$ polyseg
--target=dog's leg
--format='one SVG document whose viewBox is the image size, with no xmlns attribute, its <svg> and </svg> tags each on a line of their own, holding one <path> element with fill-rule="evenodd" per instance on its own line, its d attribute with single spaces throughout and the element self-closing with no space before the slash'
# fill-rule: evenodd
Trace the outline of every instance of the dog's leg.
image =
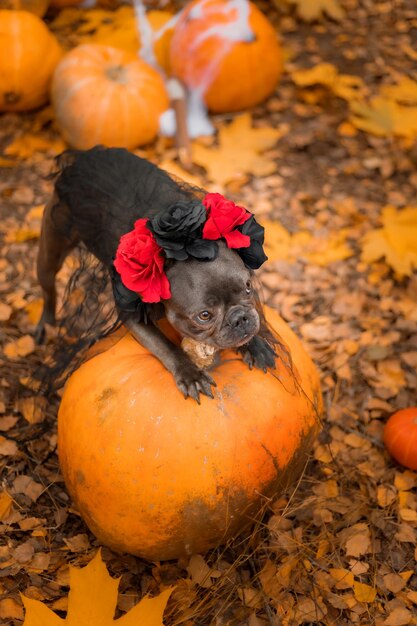
<svg viewBox="0 0 417 626">
<path fill-rule="evenodd" d="M 179 390 L 183 393 L 185 398 L 190 397 L 200 403 L 199 393 L 201 393 L 213 399 L 213 394 L 211 389 L 211 385 L 216 386 L 215 381 L 205 372 L 199 369 L 180 348 L 176 346 L 167 339 L 157 327 L 136 322 L 132 319 L 128 319 L 125 323 L 126 326 L 137 341 L 155 355 L 162 363 L 173 375 Z"/>
<path fill-rule="evenodd" d="M 37 276 L 42 289 L 43 297 L 43 311 L 35 331 L 35 338 L 38 344 L 43 341 L 45 334 L 45 324 L 55 324 L 56 301 L 56 293 L 55 278 L 69 252 L 77 244 L 74 237 L 63 235 L 62 227 L 65 222 L 65 215 L 68 215 L 68 208 L 61 204 L 55 195 L 45 208 L 42 224 L 37 262 Z M 56 228 L 59 222 L 60 228 Z"/>
</svg>

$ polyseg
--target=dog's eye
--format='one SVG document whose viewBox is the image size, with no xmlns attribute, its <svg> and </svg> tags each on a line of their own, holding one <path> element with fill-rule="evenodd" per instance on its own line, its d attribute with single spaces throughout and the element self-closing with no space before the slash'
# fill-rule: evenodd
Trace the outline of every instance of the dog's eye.
<svg viewBox="0 0 417 626">
<path fill-rule="evenodd" d="M 250 281 L 248 280 L 246 283 L 246 293 L 249 295 L 252 291 L 252 286 Z"/>
<path fill-rule="evenodd" d="M 209 311 L 205 310 L 205 311 L 200 312 L 197 317 L 199 321 L 203 322 L 207 322 L 211 320 L 212 319 L 212 315 Z"/>
</svg>

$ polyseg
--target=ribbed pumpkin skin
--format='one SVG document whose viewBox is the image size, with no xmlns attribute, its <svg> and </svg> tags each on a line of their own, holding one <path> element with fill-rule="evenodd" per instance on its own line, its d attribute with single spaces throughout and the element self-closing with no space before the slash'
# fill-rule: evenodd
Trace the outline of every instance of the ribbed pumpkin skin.
<svg viewBox="0 0 417 626">
<path fill-rule="evenodd" d="M 386 424 L 384 430 L 384 442 L 388 451 L 394 459 L 405 467 L 413 470 L 417 470 L 417 407 L 409 407 L 411 408 L 402 409 L 391 415 Z"/>
<path fill-rule="evenodd" d="M 163 560 L 203 551 L 223 542 L 242 528 L 257 511 L 263 501 L 259 494 L 270 496 L 276 494 L 299 476 L 317 430 L 322 405 L 317 371 L 296 336 L 276 313 L 268 312 L 270 321 L 290 348 L 302 391 L 298 391 L 293 375 L 281 364 L 273 374 L 250 369 L 232 352 L 225 352 L 213 375 L 217 383 L 214 401 L 204 396 L 200 406 L 191 399 L 185 400 L 176 388 L 172 375 L 128 334 L 104 352 L 86 362 L 72 375 L 64 391 L 58 418 L 58 444 L 60 464 L 68 490 L 77 508 L 92 531 L 105 545 L 152 560 Z"/>
<path fill-rule="evenodd" d="M 261 102 L 273 92 L 282 72 L 282 52 L 274 27 L 254 4 L 250 3 L 249 25 L 255 39 L 250 42 L 230 42 L 227 51 L 222 60 L 213 67 L 213 61 L 222 45 L 222 38 L 216 34 L 221 28 L 222 24 L 229 23 L 235 19 L 234 13 L 226 17 L 223 11 L 229 0 L 197 0 L 188 4 L 176 24 L 171 42 L 170 55 L 172 73 L 193 89 L 198 88 L 203 78 L 207 88 L 204 93 L 204 100 L 211 112 L 220 112 L 235 111 L 251 107 Z M 189 18 L 196 10 L 196 5 L 201 5 L 198 17 Z M 209 37 L 205 38 L 205 32 L 213 31 Z"/>
<path fill-rule="evenodd" d="M 156 137 L 159 127 L 159 116 L 169 107 L 169 101 L 162 78 L 159 73 L 132 53 L 111 47 L 97 44 L 85 44 L 72 49 L 58 65 L 54 74 L 52 86 L 52 100 L 58 125 L 64 137 L 71 146 L 80 149 L 88 149 L 98 144 L 121 147 L 131 149 L 150 142 Z"/>
<path fill-rule="evenodd" d="M 26 11 L 17 11 L 0 10 L 0 112 L 9 111 L 27 111 L 43 105 L 48 101 L 50 84 L 53 72 L 62 54 L 62 50 L 57 40 L 39 17 Z"/>
</svg>

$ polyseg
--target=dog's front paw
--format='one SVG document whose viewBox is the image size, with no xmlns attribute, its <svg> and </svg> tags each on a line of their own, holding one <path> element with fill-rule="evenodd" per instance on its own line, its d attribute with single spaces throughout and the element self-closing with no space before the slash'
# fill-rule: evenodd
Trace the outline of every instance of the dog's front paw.
<svg viewBox="0 0 417 626">
<path fill-rule="evenodd" d="M 216 386 L 215 382 L 210 375 L 200 369 L 191 362 L 183 362 L 178 367 L 174 374 L 174 376 L 178 389 L 183 393 L 185 398 L 191 397 L 200 404 L 200 393 L 212 398 L 214 397 L 212 391 L 211 386 Z"/>
<path fill-rule="evenodd" d="M 262 338 L 258 336 L 254 336 L 246 345 L 242 346 L 239 350 L 243 355 L 243 359 L 250 369 L 254 367 L 261 369 L 266 372 L 268 368 L 274 368 L 275 366 L 276 353 L 270 345 Z"/>
</svg>

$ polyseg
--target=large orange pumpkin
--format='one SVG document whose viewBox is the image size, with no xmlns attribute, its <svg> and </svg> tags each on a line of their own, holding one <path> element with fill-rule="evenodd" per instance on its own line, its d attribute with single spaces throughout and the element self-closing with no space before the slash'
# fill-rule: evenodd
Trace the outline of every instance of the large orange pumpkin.
<svg viewBox="0 0 417 626">
<path fill-rule="evenodd" d="M 190 88 L 202 92 L 207 106 L 213 112 L 235 111 L 251 107 L 261 102 L 274 91 L 282 71 L 282 53 L 275 29 L 259 9 L 251 2 L 244 3 L 230 2 L 226 0 L 197 0 L 187 5 L 176 24 L 171 42 L 170 53 L 172 73 L 179 78 Z M 242 13 L 245 4 L 248 10 L 248 17 Z M 244 36 L 246 41 L 232 40 Z"/>
<path fill-rule="evenodd" d="M 160 115 L 169 107 L 169 101 L 163 80 L 159 73 L 133 53 L 107 46 L 96 44 L 83 44 L 71 50 L 58 65 L 54 74 L 52 86 L 52 100 L 58 125 L 64 137 L 72 147 L 86 149 L 98 144 L 121 147 L 130 149 L 151 142 L 158 133 Z"/>
<path fill-rule="evenodd" d="M 181 555 L 204 551 L 222 542 L 242 528 L 260 508 L 263 498 L 276 495 L 298 476 L 305 462 L 318 427 L 321 403 L 318 373 L 297 337 L 276 313 L 269 311 L 267 317 L 290 349 L 294 365 L 292 372 L 279 361 L 274 372 L 251 371 L 234 352 L 224 352 L 221 363 L 212 374 L 217 383 L 214 400 L 203 397 L 200 405 L 190 399 L 185 400 L 174 384 L 172 376 L 159 361 L 127 334 L 106 351 L 91 358 L 72 375 L 64 391 L 58 418 L 58 446 L 60 463 L 67 487 L 77 508 L 92 531 L 105 545 L 152 560 L 175 559 Z"/>
<path fill-rule="evenodd" d="M 50 84 L 55 67 L 62 55 L 62 51 L 55 36 L 50 32 L 42 20 L 34 14 L 24 11 L 0 10 L 0 111 L 24 111 L 36 108 L 48 102 Z"/>
</svg>

